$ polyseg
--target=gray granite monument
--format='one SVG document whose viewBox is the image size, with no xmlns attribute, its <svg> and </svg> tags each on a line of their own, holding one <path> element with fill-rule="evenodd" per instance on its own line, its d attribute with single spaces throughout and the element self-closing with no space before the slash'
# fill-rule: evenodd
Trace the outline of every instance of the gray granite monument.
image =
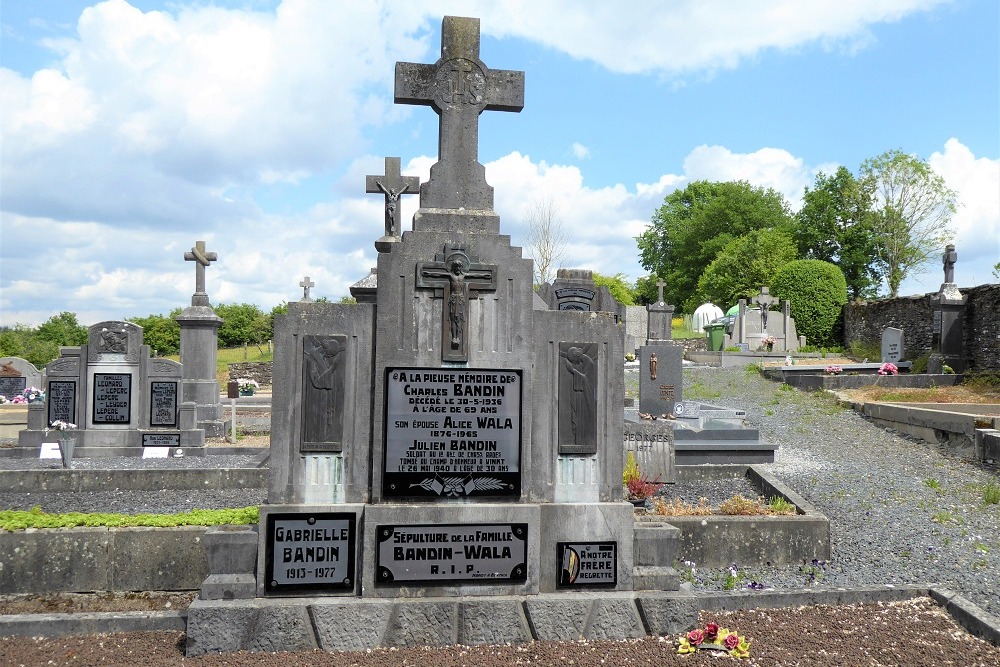
<svg viewBox="0 0 1000 667">
<path fill-rule="evenodd" d="M 660 417 L 674 414 L 676 404 L 683 402 L 683 347 L 670 343 L 642 345 L 639 351 L 639 412 Z"/>
<path fill-rule="evenodd" d="M 378 257 L 378 268 L 352 288 L 358 304 L 290 303 L 287 314 L 276 317 L 274 392 L 268 502 L 261 511 L 256 590 L 234 579 L 228 596 L 247 600 L 196 600 L 189 610 L 187 654 L 265 645 L 275 649 L 313 643 L 326 647 L 369 646 L 399 642 L 397 631 L 429 643 L 526 640 L 528 612 L 562 623 L 583 610 L 546 595 L 561 590 L 632 591 L 638 584 L 677 588 L 667 562 L 635 573 L 633 506 L 623 501 L 622 335 L 610 313 L 540 308 L 532 287 L 533 265 L 499 230 L 499 216 L 477 155 L 477 118 L 483 110 L 519 111 L 523 98 L 524 73 L 489 69 L 479 58 L 479 19 L 446 17 L 442 24 L 442 56 L 434 65 L 396 64 L 396 102 L 429 105 L 440 115 L 440 156 L 420 190 L 420 205 L 411 228 Z M 633 633 L 641 626 L 633 605 L 624 617 L 603 608 L 592 613 L 626 622 Z M 593 596 L 583 596 L 581 605 L 596 604 Z M 359 643 L 356 630 L 371 629 Z"/>
<path fill-rule="evenodd" d="M 32 387 L 41 388 L 41 372 L 32 364 L 26 360 L 18 357 L 2 357 L 0 361 L 0 395 L 9 400 L 13 399 L 15 396 L 22 395 L 25 390 Z"/>
<path fill-rule="evenodd" d="M 881 340 L 881 362 L 898 363 L 903 357 L 903 330 L 892 327 L 887 327 L 882 331 Z"/>
<path fill-rule="evenodd" d="M 180 326 L 180 357 L 183 368 L 183 394 L 186 400 L 196 403 L 198 428 L 204 429 L 207 437 L 219 437 L 225 433 L 219 387 L 216 374 L 218 351 L 218 330 L 222 322 L 212 308 L 206 290 L 205 269 L 218 258 L 216 253 L 207 251 L 204 241 L 199 241 L 184 256 L 185 261 L 195 262 L 196 287 L 190 305 L 174 318 Z"/>
<path fill-rule="evenodd" d="M 963 296 L 955 282 L 954 269 L 958 257 L 954 244 L 948 244 L 942 256 L 944 280 L 938 292 L 928 297 L 933 311 L 932 334 L 932 352 L 928 360 L 927 373 L 941 373 L 945 364 L 958 374 L 965 371 L 967 363 L 964 347 L 964 319 L 967 297 Z"/>
<path fill-rule="evenodd" d="M 651 344 L 656 341 L 668 340 L 672 339 L 672 319 L 675 308 L 665 302 L 663 292 L 665 284 L 660 277 L 657 281 L 658 294 L 656 303 L 647 305 L 647 334 L 646 343 Z"/>
</svg>

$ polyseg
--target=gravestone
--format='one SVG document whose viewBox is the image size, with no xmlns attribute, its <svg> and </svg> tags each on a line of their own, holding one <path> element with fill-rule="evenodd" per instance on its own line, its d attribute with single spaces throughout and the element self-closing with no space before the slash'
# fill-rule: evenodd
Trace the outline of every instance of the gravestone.
<svg viewBox="0 0 1000 667">
<path fill-rule="evenodd" d="M 617 301 L 606 286 L 599 286 L 594 282 L 592 270 L 559 268 L 552 284 L 546 283 L 539 287 L 538 295 L 552 310 L 590 312 L 605 312 L 613 314 L 616 321 L 624 321 L 625 307 Z"/>
<path fill-rule="evenodd" d="M 59 358 L 46 365 L 43 382 L 46 392 L 45 403 L 30 408 L 28 428 L 19 433 L 20 446 L 34 447 L 51 438 L 44 429 L 56 420 L 77 424 L 78 428 L 72 431 L 78 456 L 140 453 L 142 447 L 155 446 L 193 448 L 192 453 L 204 446 L 204 431 L 195 428 L 195 406 L 182 401 L 182 368 L 179 363 L 166 359 L 150 357 L 149 347 L 143 344 L 142 328 L 130 322 L 106 321 L 88 327 L 88 343 L 78 347 L 61 347 Z"/>
<path fill-rule="evenodd" d="M 661 277 L 657 282 L 658 295 L 655 303 L 647 305 L 647 344 L 654 344 L 655 341 L 668 340 L 672 339 L 672 321 L 674 306 L 665 303 L 663 292 L 664 282 Z"/>
<path fill-rule="evenodd" d="M 724 347 L 746 345 L 749 352 L 761 351 L 765 336 L 772 336 L 775 340 L 772 351 L 778 353 L 794 352 L 805 344 L 804 337 L 798 336 L 794 319 L 791 315 L 790 302 L 786 300 L 779 300 L 769 293 L 769 289 L 765 285 L 753 300 L 757 310 L 748 309 L 747 299 L 739 299 L 737 314 L 732 334 L 726 336 Z M 780 316 L 776 317 L 770 310 L 770 306 L 780 302 Z"/>
<path fill-rule="evenodd" d="M 22 395 L 25 390 L 32 387 L 41 388 L 41 374 L 35 366 L 26 360 L 18 357 L 2 357 L 0 361 L 0 395 L 9 400 L 13 399 L 15 396 Z"/>
<path fill-rule="evenodd" d="M 681 345 L 664 344 L 641 346 L 639 357 L 639 412 L 657 416 L 674 414 L 675 405 L 683 401 L 683 359 L 684 349 Z"/>
<path fill-rule="evenodd" d="M 881 362 L 897 363 L 902 359 L 903 349 L 903 330 L 891 327 L 887 327 L 882 331 L 881 342 Z"/>
<path fill-rule="evenodd" d="M 932 332 L 932 352 L 928 361 L 927 373 L 941 373 L 944 365 L 948 365 L 957 373 L 962 373 L 966 369 L 967 361 L 964 349 L 964 320 L 967 297 L 963 296 L 954 281 L 954 268 L 957 261 L 957 253 L 954 245 L 948 244 L 942 256 L 944 280 L 938 292 L 928 298 L 933 311 Z"/>
<path fill-rule="evenodd" d="M 446 16 L 442 23 L 442 56 L 434 65 L 396 64 L 396 102 L 430 105 L 440 117 L 440 156 L 420 190 L 420 206 L 408 231 L 377 257 L 378 269 L 356 286 L 359 304 L 293 303 L 276 320 L 274 392 L 268 503 L 262 506 L 256 597 L 302 595 L 288 607 L 296 618 L 316 618 L 315 632 L 325 637 L 355 632 L 333 618 L 373 613 L 397 616 L 413 636 L 456 637 L 484 619 L 495 637 L 522 637 L 524 605 L 544 594 L 573 588 L 629 591 L 633 588 L 633 507 L 622 499 L 622 335 L 613 315 L 604 312 L 537 308 L 532 262 L 500 232 L 491 189 L 477 158 L 478 115 L 485 110 L 519 111 L 523 98 L 523 73 L 489 69 L 479 58 L 479 20 Z M 247 613 L 269 615 L 276 601 L 198 601 L 188 611 L 188 652 L 212 650 L 234 636 L 250 637 Z M 575 569 L 562 567 L 574 555 L 611 572 L 585 585 Z M 290 646 L 311 632 L 309 622 L 275 638 L 280 646 Z M 460 597 L 464 621 L 449 614 Z M 328 603 L 307 612 L 321 594 Z"/>
<path fill-rule="evenodd" d="M 198 429 L 204 429 L 207 437 L 219 437 L 225 434 L 225 425 L 222 419 L 222 406 L 220 402 L 220 390 L 216 374 L 218 351 L 218 330 L 222 322 L 212 308 L 206 290 L 205 269 L 218 259 L 217 253 L 208 251 L 205 242 L 199 240 L 189 252 L 184 253 L 184 260 L 195 262 L 195 289 L 190 305 L 174 318 L 180 326 L 180 358 L 184 374 L 182 382 L 185 400 L 196 403 Z"/>
</svg>

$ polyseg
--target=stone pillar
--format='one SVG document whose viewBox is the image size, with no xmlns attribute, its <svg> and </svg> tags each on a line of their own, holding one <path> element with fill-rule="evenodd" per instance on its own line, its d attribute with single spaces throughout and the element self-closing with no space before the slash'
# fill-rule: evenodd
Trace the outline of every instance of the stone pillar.
<svg viewBox="0 0 1000 667">
<path fill-rule="evenodd" d="M 746 319 L 747 303 L 746 299 L 738 299 L 738 312 L 733 332 L 734 340 L 738 344 L 746 343 Z"/>
<path fill-rule="evenodd" d="M 197 427 L 205 430 L 206 437 L 219 437 L 224 435 L 225 426 L 222 420 L 222 408 L 220 402 L 220 390 L 216 375 L 218 340 L 218 330 L 222 322 L 209 305 L 191 305 L 175 318 L 181 328 L 180 345 L 180 356 L 183 367 L 182 376 L 182 401 L 197 404 Z"/>
</svg>

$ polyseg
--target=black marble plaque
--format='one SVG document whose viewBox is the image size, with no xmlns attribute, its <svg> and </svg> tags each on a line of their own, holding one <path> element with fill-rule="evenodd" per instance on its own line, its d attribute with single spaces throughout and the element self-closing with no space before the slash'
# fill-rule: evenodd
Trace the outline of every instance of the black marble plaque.
<svg viewBox="0 0 1000 667">
<path fill-rule="evenodd" d="M 342 335 L 324 336 L 307 334 L 303 339 L 302 423 L 300 452 L 338 452 L 343 450 L 343 432 L 347 337 Z"/>
<path fill-rule="evenodd" d="M 144 433 L 142 436 L 142 446 L 145 447 L 149 446 L 154 447 L 180 447 L 180 433 Z"/>
<path fill-rule="evenodd" d="M 521 452 L 521 371 L 507 369 L 431 368 L 386 368 L 385 390 L 383 495 L 390 497 L 449 499 L 496 496 L 519 497 L 521 488 L 520 460 Z"/>
<path fill-rule="evenodd" d="M 76 383 L 72 381 L 49 381 L 46 397 L 48 412 L 48 424 L 50 425 L 55 421 L 59 420 L 70 423 L 76 423 L 75 409 L 76 405 Z"/>
<path fill-rule="evenodd" d="M 598 372 L 597 357 L 598 347 L 597 343 L 564 343 L 559 343 L 558 394 L 558 445 L 560 454 L 594 454 L 597 450 L 597 402 Z"/>
<path fill-rule="evenodd" d="M 456 583 L 473 583 L 490 584 L 525 581 L 527 570 L 527 548 L 528 526 L 526 523 L 488 524 L 378 525 L 376 584 L 403 584 L 420 583 L 434 585 L 450 585 Z"/>
<path fill-rule="evenodd" d="M 94 373 L 93 402 L 93 424 L 129 424 L 131 420 L 131 373 Z"/>
<path fill-rule="evenodd" d="M 178 383 L 174 381 L 155 381 L 150 383 L 150 426 L 177 427 L 177 405 Z"/>
<path fill-rule="evenodd" d="M 356 515 L 352 513 L 314 512 L 268 513 L 266 521 L 265 568 L 265 593 L 293 592 L 297 593 L 352 590 L 355 585 L 355 553 Z"/>
<path fill-rule="evenodd" d="M 613 541 L 603 541 L 599 542 L 557 542 L 558 588 L 576 588 L 590 586 L 615 586 L 617 582 L 617 543 Z"/>
<path fill-rule="evenodd" d="M 8 376 L 0 376 L 0 395 L 9 400 L 22 393 L 27 388 L 26 377 Z"/>
</svg>

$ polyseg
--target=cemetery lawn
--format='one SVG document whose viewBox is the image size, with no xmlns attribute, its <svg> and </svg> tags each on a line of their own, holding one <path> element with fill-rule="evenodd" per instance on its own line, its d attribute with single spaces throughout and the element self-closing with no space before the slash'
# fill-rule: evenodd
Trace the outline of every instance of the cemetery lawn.
<svg viewBox="0 0 1000 667">
<path fill-rule="evenodd" d="M 1000 390 L 991 391 L 963 385 L 921 389 L 917 388 L 893 388 L 874 386 L 855 389 L 841 390 L 837 393 L 854 402 L 880 402 L 939 403 L 1000 404 Z"/>
</svg>

